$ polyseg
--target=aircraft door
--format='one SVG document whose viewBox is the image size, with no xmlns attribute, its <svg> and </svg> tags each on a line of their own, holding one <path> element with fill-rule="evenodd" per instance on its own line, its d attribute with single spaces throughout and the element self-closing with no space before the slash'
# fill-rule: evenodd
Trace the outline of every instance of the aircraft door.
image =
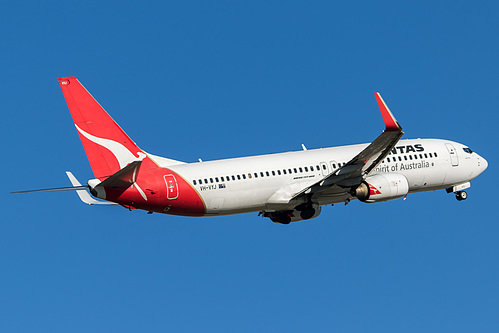
<svg viewBox="0 0 499 333">
<path fill-rule="evenodd" d="M 327 165 L 325 162 L 321 162 L 320 164 L 321 172 L 322 170 L 322 175 L 326 176 L 329 173 Z"/>
<path fill-rule="evenodd" d="M 333 171 L 337 169 L 340 167 L 338 163 L 334 160 L 333 160 L 331 161 L 330 162 L 331 172 L 335 172 Z"/>
<path fill-rule="evenodd" d="M 446 143 L 446 147 L 449 153 L 452 166 L 458 166 L 459 164 L 457 152 L 452 144 Z"/>
<path fill-rule="evenodd" d="M 168 200 L 172 200 L 177 199 L 178 195 L 178 185 L 174 175 L 169 174 L 171 175 L 165 175 L 164 178 L 166 184 L 167 192 L 167 198 Z"/>
</svg>

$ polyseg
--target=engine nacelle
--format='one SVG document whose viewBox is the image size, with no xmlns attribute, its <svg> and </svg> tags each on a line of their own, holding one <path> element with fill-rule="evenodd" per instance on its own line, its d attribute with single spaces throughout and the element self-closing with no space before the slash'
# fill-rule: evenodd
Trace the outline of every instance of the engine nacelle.
<svg viewBox="0 0 499 333">
<path fill-rule="evenodd" d="M 385 174 L 377 174 L 367 178 L 356 188 L 352 190 L 352 195 L 356 197 L 363 202 L 370 203 L 386 201 L 392 200 L 403 197 L 408 194 L 409 188 L 409 183 L 404 175 L 395 173 L 387 173 Z"/>
<path fill-rule="evenodd" d="M 298 206 L 292 210 L 279 211 L 273 212 L 264 212 L 263 215 L 265 217 L 269 217 L 274 223 L 289 224 L 290 222 L 294 222 L 311 219 L 316 217 L 320 214 L 321 210 L 321 206 L 316 204 L 312 204 L 308 205 L 303 204 Z"/>
</svg>

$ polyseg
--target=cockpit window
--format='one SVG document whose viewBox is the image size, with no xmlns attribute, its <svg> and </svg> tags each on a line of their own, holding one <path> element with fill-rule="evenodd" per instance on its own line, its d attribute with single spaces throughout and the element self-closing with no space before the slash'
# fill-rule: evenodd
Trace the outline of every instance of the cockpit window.
<svg viewBox="0 0 499 333">
<path fill-rule="evenodd" d="M 463 148 L 463 150 L 467 153 L 472 154 L 473 152 L 471 149 L 466 147 L 467 148 Z"/>
</svg>

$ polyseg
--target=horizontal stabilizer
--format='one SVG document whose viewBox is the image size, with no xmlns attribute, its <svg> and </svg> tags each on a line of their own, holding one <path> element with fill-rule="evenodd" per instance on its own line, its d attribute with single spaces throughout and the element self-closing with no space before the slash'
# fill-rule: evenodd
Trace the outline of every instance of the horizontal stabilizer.
<svg viewBox="0 0 499 333">
<path fill-rule="evenodd" d="M 91 205 L 97 205 L 95 204 L 104 205 L 117 205 L 114 202 L 102 201 L 97 200 L 90 196 L 90 194 L 88 191 L 88 186 L 81 186 L 81 184 L 80 183 L 72 173 L 68 171 L 65 171 L 67 175 L 74 187 L 71 189 L 76 189 L 79 197 L 84 203 Z"/>
<path fill-rule="evenodd" d="M 134 184 L 136 180 L 142 161 L 134 161 L 126 166 L 122 169 L 112 175 L 97 185 L 102 187 L 123 188 L 127 188 Z"/>
<path fill-rule="evenodd" d="M 14 194 L 19 193 L 28 193 L 47 192 L 67 191 L 78 190 L 87 190 L 88 188 L 88 186 L 82 186 L 80 185 L 76 187 L 66 187 L 56 188 L 44 189 L 32 190 L 20 191 L 10 192 Z"/>
</svg>

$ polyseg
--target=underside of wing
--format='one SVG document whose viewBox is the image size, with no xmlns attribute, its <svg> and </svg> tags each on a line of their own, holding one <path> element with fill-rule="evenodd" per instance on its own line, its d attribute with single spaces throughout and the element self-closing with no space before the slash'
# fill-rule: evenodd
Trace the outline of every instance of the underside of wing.
<svg viewBox="0 0 499 333">
<path fill-rule="evenodd" d="M 379 93 L 374 93 L 385 124 L 385 130 L 370 144 L 347 163 L 324 177 L 320 180 L 296 193 L 291 199 L 295 199 L 301 196 L 308 196 L 311 198 L 316 198 L 320 196 L 335 195 L 343 195 L 348 192 L 351 187 L 359 185 L 366 176 L 387 156 L 403 135 L 402 128 L 394 117 Z"/>
</svg>

